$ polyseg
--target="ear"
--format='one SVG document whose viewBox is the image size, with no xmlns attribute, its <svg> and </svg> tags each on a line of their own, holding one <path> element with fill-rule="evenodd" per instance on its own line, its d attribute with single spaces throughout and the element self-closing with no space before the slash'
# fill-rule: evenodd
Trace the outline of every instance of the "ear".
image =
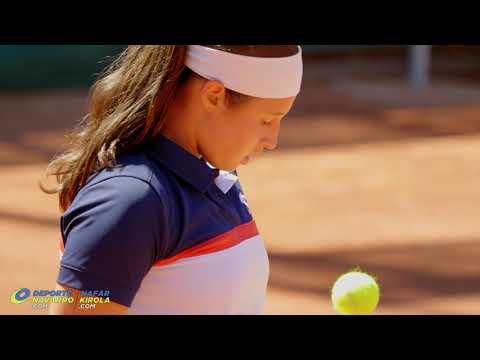
<svg viewBox="0 0 480 360">
<path fill-rule="evenodd" d="M 226 95 L 226 91 L 225 87 L 222 82 L 215 80 L 208 80 L 204 85 L 201 91 L 201 100 L 204 107 L 208 112 L 212 112 L 224 108 Z"/>
</svg>

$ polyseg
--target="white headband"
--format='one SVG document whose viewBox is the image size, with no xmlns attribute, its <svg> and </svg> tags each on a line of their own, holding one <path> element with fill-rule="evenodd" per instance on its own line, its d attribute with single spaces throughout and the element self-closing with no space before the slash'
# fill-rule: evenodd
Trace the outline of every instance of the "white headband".
<svg viewBox="0 0 480 360">
<path fill-rule="evenodd" d="M 199 75 L 209 80 L 220 80 L 226 88 L 243 94 L 261 98 L 285 98 L 297 96 L 300 91 L 303 73 L 302 50 L 298 46 L 299 52 L 293 56 L 277 58 L 256 57 L 239 55 L 198 45 L 189 45 L 187 53 L 185 65 Z"/>
</svg>

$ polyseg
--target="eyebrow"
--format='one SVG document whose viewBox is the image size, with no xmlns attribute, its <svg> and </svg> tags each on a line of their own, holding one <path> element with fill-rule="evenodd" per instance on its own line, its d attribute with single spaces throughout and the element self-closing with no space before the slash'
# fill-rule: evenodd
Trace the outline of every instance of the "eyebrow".
<svg viewBox="0 0 480 360">
<path fill-rule="evenodd" d="M 277 116 L 281 116 L 286 114 L 281 112 L 275 112 L 277 113 L 272 113 L 271 115 Z"/>
</svg>

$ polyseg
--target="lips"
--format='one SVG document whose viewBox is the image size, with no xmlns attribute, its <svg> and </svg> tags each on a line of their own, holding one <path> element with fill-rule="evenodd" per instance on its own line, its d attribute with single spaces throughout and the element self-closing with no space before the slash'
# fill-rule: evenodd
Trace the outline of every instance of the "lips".
<svg viewBox="0 0 480 360">
<path fill-rule="evenodd" d="M 244 165 L 245 165 L 250 161 L 251 157 L 252 156 L 246 156 L 243 160 L 242 158 L 241 164 Z"/>
<path fill-rule="evenodd" d="M 244 165 L 246 164 L 254 158 L 255 158 L 261 155 L 262 154 L 264 149 L 263 148 L 259 151 L 254 151 L 248 155 L 243 158 L 240 163 Z"/>
</svg>

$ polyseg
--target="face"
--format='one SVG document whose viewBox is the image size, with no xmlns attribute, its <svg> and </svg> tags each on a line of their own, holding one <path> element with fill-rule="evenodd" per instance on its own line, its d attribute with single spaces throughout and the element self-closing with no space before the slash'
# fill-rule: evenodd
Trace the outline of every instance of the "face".
<svg viewBox="0 0 480 360">
<path fill-rule="evenodd" d="M 241 164 L 247 164 L 249 160 L 259 155 L 265 150 L 273 150 L 277 147 L 281 121 L 288 113 L 292 107 L 296 97 L 281 99 L 248 98 L 236 104 L 230 103 L 226 97 L 225 89 L 221 83 L 214 81 L 207 81 L 212 84 L 211 88 L 207 88 L 202 97 L 207 113 L 200 149 L 205 159 L 214 166 L 220 169 L 231 171 L 235 169 Z"/>
</svg>

